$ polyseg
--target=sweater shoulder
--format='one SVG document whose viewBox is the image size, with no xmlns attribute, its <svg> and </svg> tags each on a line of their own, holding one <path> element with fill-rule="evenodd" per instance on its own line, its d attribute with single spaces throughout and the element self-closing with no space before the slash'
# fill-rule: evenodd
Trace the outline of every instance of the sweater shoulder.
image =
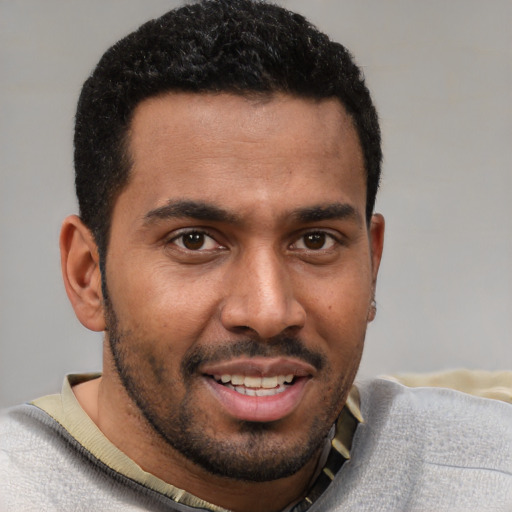
<svg viewBox="0 0 512 512">
<path fill-rule="evenodd" d="M 413 388 L 379 378 L 358 385 L 361 397 L 361 408 L 365 423 L 358 426 L 352 447 L 351 460 L 342 468 L 325 500 L 324 510 L 367 510 L 425 510 L 448 511 L 485 510 L 512 510 L 512 405 L 506 402 L 474 396 L 453 389 L 424 387 Z"/>
<path fill-rule="evenodd" d="M 48 414 L 34 405 L 25 404 L 0 412 L 0 511 L 5 512 L 27 512 L 75 510 L 79 511 L 104 510 L 115 512 L 153 511 L 158 512 L 178 511 L 189 512 L 198 510 L 176 502 L 116 472 L 94 457 L 84 448 L 55 420 Z"/>
</svg>

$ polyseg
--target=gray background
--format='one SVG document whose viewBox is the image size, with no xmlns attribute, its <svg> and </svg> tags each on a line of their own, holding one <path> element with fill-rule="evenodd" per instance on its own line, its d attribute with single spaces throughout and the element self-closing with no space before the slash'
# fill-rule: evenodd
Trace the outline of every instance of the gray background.
<svg viewBox="0 0 512 512">
<path fill-rule="evenodd" d="M 512 182 L 512 6 L 511 0 L 289 0 L 281 3 L 308 16 L 317 25 L 351 49 L 364 70 L 381 116 L 385 150 L 384 177 L 378 208 L 387 218 L 387 237 L 378 290 L 378 317 L 369 329 L 361 376 L 400 371 L 427 371 L 457 367 L 500 369 L 512 367 L 512 207 L 510 201 Z M 63 217 L 76 211 L 73 193 L 72 152 L 72 124 L 79 87 L 107 46 L 145 20 L 158 15 L 178 2 L 157 0 L 0 0 L 0 407 L 58 390 L 64 373 L 100 369 L 101 334 L 87 332 L 75 318 L 61 285 L 57 237 Z"/>
</svg>

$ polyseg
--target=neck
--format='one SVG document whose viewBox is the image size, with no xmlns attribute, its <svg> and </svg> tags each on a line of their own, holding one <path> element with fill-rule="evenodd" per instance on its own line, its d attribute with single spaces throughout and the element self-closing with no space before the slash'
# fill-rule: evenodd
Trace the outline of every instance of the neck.
<svg viewBox="0 0 512 512">
<path fill-rule="evenodd" d="M 144 417 L 128 395 L 118 378 L 117 373 L 106 367 L 102 378 L 91 381 L 75 386 L 74 391 L 81 406 L 107 438 L 145 471 L 151 473 L 167 483 L 184 490 L 193 495 L 212 504 L 237 512 L 278 511 L 302 497 L 309 486 L 317 464 L 320 453 L 311 458 L 298 472 L 288 477 L 266 482 L 249 482 L 213 475 L 189 460 L 174 449 L 158 435 Z"/>
</svg>

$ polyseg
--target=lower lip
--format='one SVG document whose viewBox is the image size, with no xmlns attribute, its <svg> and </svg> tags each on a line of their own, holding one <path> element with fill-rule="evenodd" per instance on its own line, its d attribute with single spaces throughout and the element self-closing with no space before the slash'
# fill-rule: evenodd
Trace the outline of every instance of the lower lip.
<svg viewBox="0 0 512 512">
<path fill-rule="evenodd" d="M 219 383 L 211 377 L 204 377 L 207 384 L 221 404 L 225 411 L 231 416 L 241 421 L 262 422 L 271 422 L 283 419 L 294 411 L 303 398 L 305 387 L 309 379 L 305 377 L 297 378 L 293 384 L 289 385 L 285 391 L 271 396 L 251 396 L 243 395 Z"/>
</svg>

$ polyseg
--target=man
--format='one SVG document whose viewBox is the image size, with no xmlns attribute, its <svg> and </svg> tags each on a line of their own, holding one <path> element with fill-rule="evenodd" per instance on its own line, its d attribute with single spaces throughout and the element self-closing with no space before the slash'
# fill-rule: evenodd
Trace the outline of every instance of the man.
<svg viewBox="0 0 512 512">
<path fill-rule="evenodd" d="M 69 376 L 60 393 L 8 411 L 0 425 L 1 494 L 5 510 L 228 510 L 243 511 L 414 510 L 508 510 L 512 505 L 512 408 L 507 403 L 477 398 L 447 390 L 411 389 L 379 379 L 357 389 L 352 386 L 360 360 L 367 323 L 375 317 L 375 287 L 383 247 L 384 219 L 373 212 L 380 173 L 381 151 L 377 115 L 361 75 L 347 51 L 310 26 L 303 18 L 273 5 L 247 0 L 214 0 L 191 4 L 146 24 L 108 50 L 83 88 L 76 116 L 75 147 L 76 188 L 81 214 L 65 219 L 61 235 L 62 270 L 67 293 L 79 320 L 89 329 L 105 332 L 103 374 Z"/>
</svg>

